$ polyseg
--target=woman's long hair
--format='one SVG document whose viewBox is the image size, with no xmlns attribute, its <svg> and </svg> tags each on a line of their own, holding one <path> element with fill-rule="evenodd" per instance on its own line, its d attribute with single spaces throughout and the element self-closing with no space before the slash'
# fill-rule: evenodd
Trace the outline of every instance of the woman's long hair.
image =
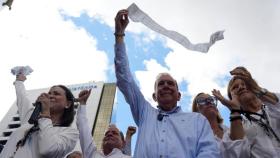
<svg viewBox="0 0 280 158">
<path fill-rule="evenodd" d="M 64 108 L 64 110 L 61 120 L 61 124 L 59 126 L 65 127 L 69 127 L 72 123 L 74 119 L 75 114 L 74 107 L 74 102 L 75 98 L 71 91 L 65 86 L 63 85 L 56 85 L 52 87 L 58 87 L 62 88 L 65 92 L 66 97 L 67 101 L 70 101 L 70 107 L 66 108 Z"/>
</svg>

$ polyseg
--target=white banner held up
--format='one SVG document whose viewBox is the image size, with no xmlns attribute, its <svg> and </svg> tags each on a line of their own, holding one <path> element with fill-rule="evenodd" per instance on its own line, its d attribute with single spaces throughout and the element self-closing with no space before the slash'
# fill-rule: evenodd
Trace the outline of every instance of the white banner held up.
<svg viewBox="0 0 280 158">
<path fill-rule="evenodd" d="M 214 33 L 211 35 L 209 43 L 204 43 L 192 44 L 189 40 L 188 38 L 177 32 L 176 31 L 168 30 L 163 27 L 156 22 L 151 18 L 144 12 L 138 8 L 138 6 L 134 3 L 128 7 L 128 15 L 130 19 L 134 22 L 140 22 L 152 30 L 159 33 L 164 35 L 177 42 L 186 48 L 190 50 L 197 51 L 205 53 L 207 53 L 209 49 L 216 41 L 224 39 L 223 33 L 225 32 L 223 31 L 218 31 Z"/>
</svg>

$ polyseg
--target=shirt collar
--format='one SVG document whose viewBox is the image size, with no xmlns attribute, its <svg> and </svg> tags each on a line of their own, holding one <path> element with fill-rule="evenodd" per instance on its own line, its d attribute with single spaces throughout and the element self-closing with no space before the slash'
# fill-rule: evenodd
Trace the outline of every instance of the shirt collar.
<svg viewBox="0 0 280 158">
<path fill-rule="evenodd" d="M 177 113 L 182 111 L 180 106 L 177 106 L 173 108 L 173 109 L 169 111 L 164 111 L 163 108 L 162 110 L 160 106 L 157 106 L 159 113 L 170 114 Z"/>
</svg>

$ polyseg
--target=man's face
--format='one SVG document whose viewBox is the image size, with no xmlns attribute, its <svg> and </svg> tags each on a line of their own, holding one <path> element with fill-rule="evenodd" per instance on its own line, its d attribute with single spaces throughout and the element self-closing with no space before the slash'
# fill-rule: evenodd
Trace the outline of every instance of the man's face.
<svg viewBox="0 0 280 158">
<path fill-rule="evenodd" d="M 153 99 L 156 101 L 163 110 L 168 111 L 172 110 L 177 104 L 177 101 L 179 101 L 181 96 L 180 92 L 178 91 L 178 87 L 176 82 L 171 76 L 167 74 L 162 74 L 157 80 L 155 84 L 155 91 L 153 95 Z"/>
<path fill-rule="evenodd" d="M 122 149 L 123 144 L 119 130 L 114 126 L 110 126 L 106 132 L 104 137 L 103 140 L 103 148 L 104 148 L 108 147 L 113 149 L 114 148 Z"/>
</svg>

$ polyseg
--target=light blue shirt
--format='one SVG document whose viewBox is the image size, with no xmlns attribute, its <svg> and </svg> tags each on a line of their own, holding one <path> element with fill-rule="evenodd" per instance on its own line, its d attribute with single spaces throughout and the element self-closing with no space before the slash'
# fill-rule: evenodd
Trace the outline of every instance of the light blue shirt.
<svg viewBox="0 0 280 158">
<path fill-rule="evenodd" d="M 126 101 L 130 106 L 134 120 L 138 127 L 138 136 L 134 156 L 136 158 L 212 158 L 221 157 L 211 128 L 205 117 L 197 113 L 184 113 L 179 106 L 175 107 L 172 111 L 166 112 L 160 110 L 152 107 L 150 103 L 146 101 L 140 90 L 134 80 L 130 71 L 124 43 L 117 43 L 115 46 L 115 65 L 117 81 L 117 85 L 125 97 Z M 157 117 L 159 113 L 165 115 L 160 122 Z"/>
</svg>

